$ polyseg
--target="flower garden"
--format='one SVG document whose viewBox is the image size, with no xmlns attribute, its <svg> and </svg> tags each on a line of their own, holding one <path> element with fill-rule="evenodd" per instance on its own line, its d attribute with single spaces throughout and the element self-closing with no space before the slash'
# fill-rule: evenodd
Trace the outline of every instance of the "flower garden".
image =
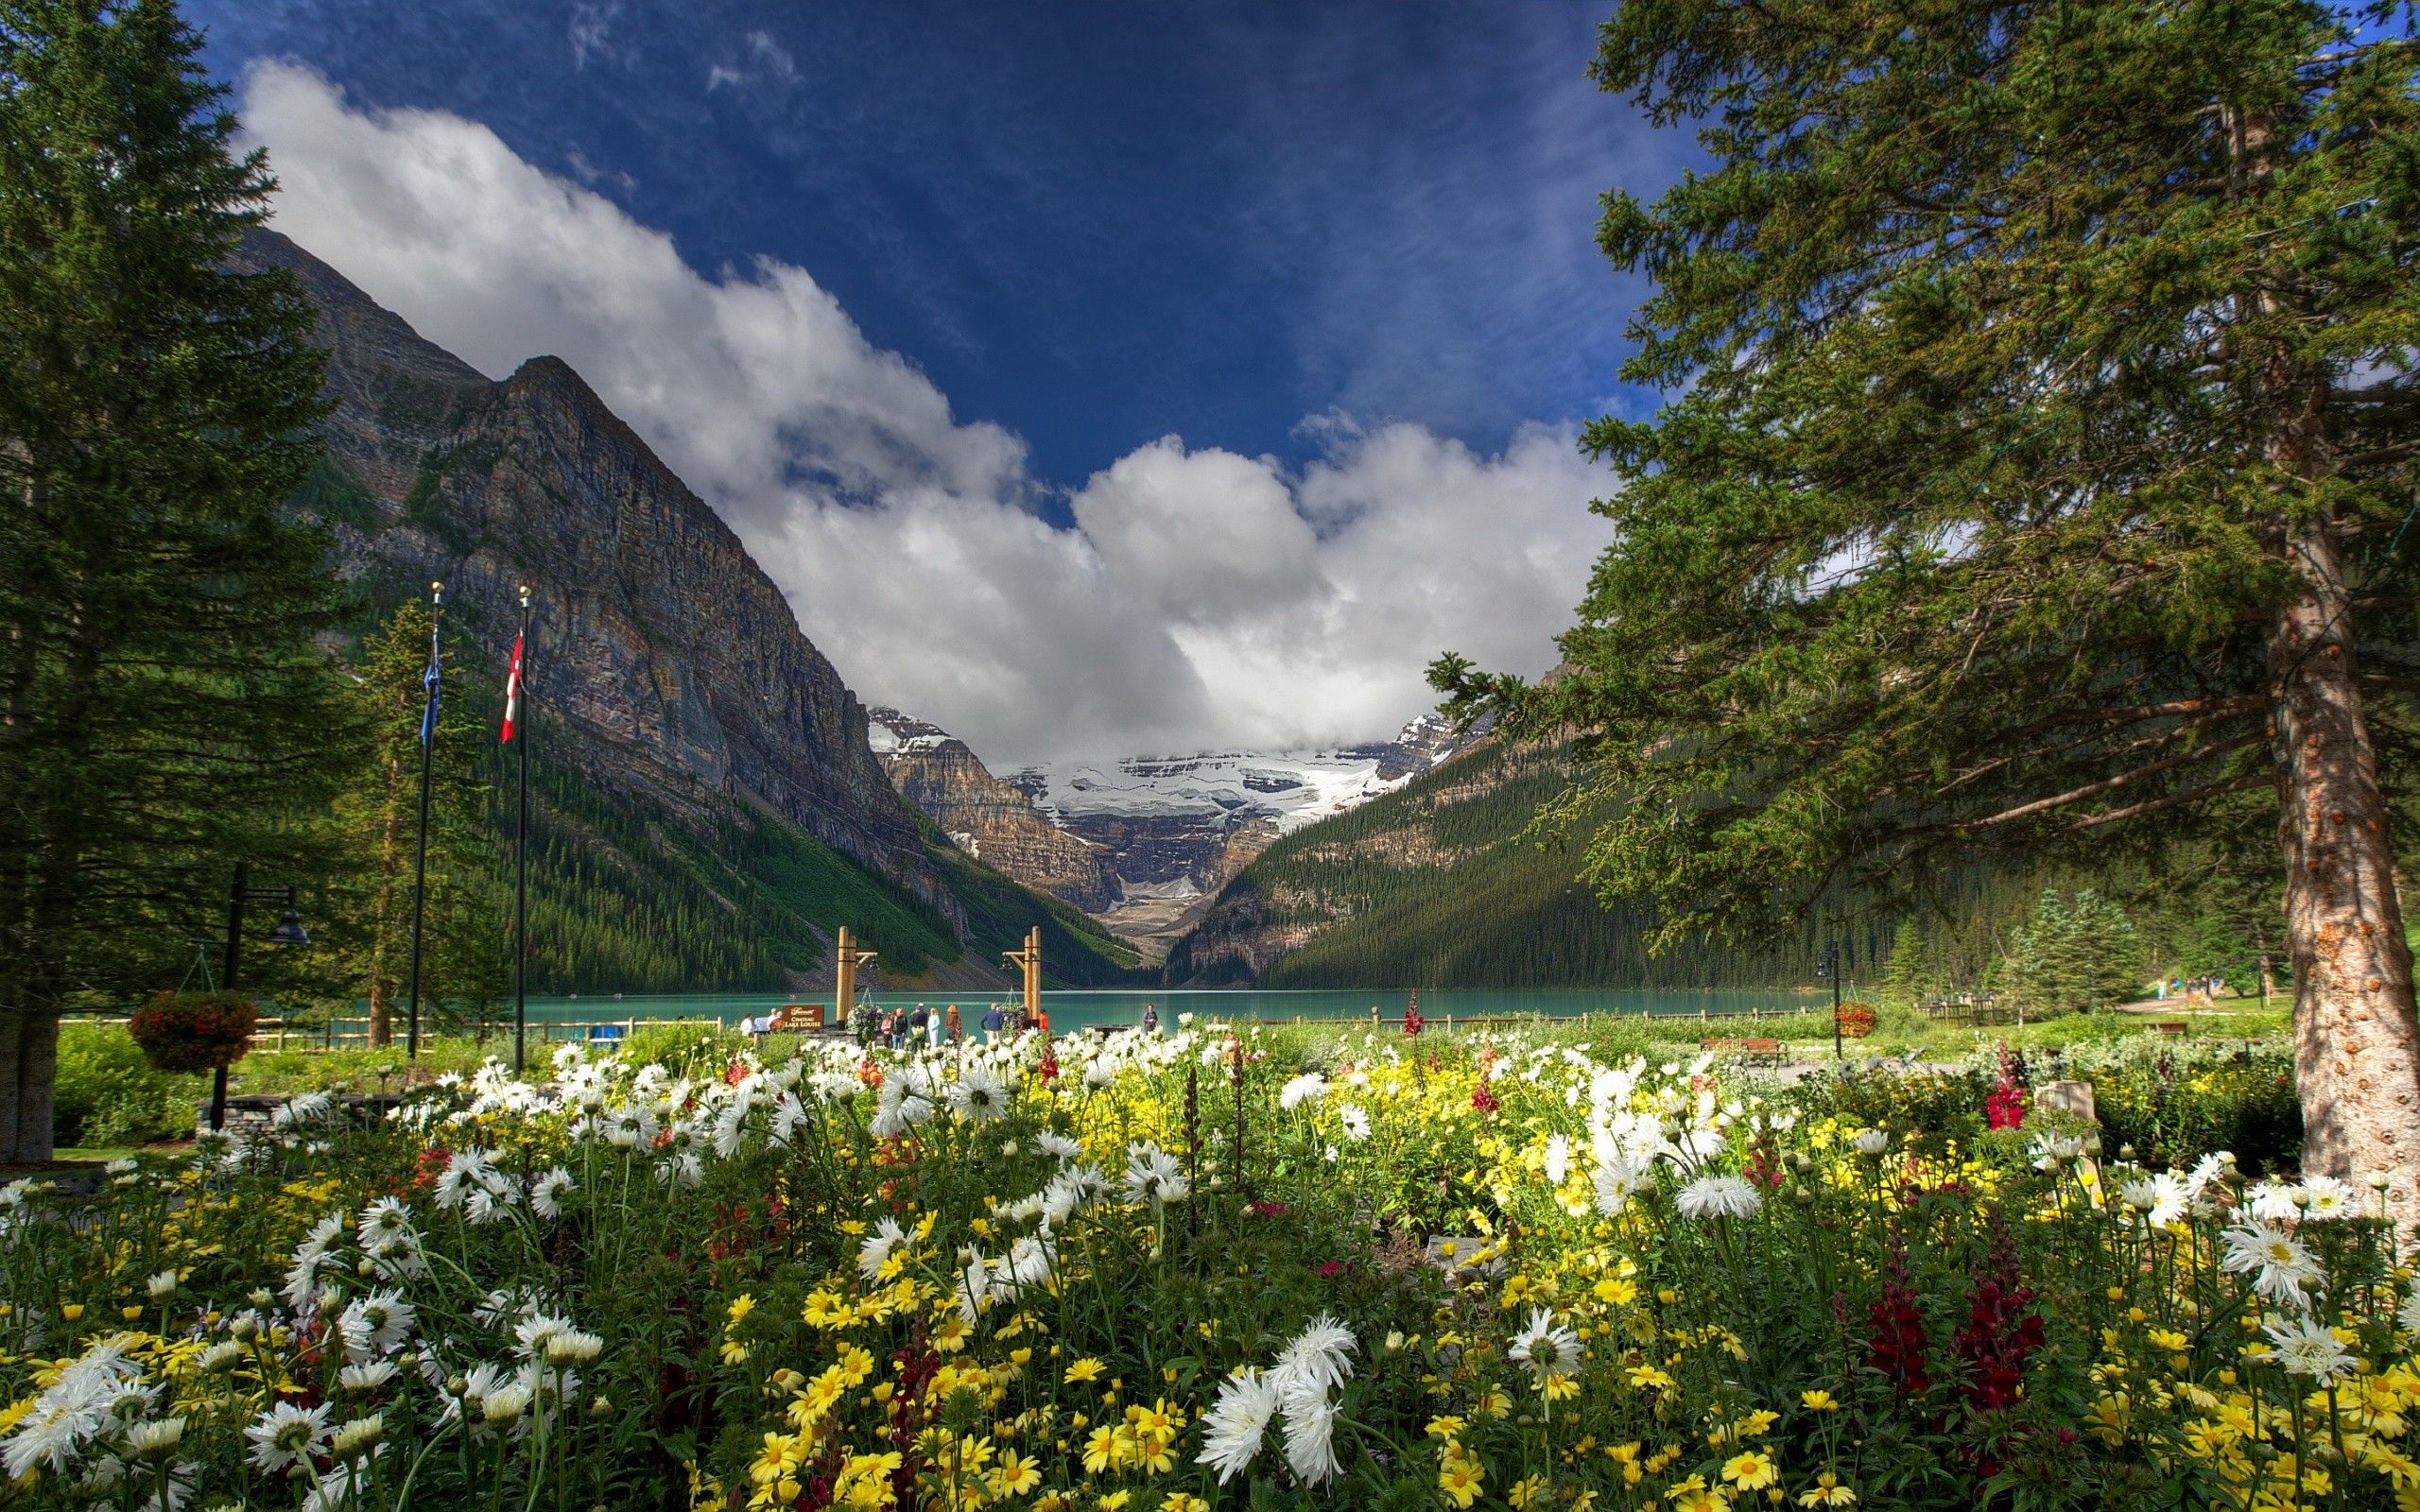
<svg viewBox="0 0 2420 1512">
<path fill-rule="evenodd" d="M 543 1088 L 490 1072 L 423 1092 L 364 1127 L 324 1095 L 293 1098 L 265 1132 L 114 1166 L 93 1195 L 21 1181 L 0 1197 L 0 1507 L 1014 1508 L 1200 1512 L 1204 1508 L 2374 1507 L 2420 1505 L 2409 1422 L 2420 1410 L 2420 1301 L 2370 1189 L 2261 1171 L 2289 1151 L 2189 1148 L 2193 1137 L 2262 1125 L 2207 1110 L 2273 1092 L 2273 1057 L 2108 1067 L 2101 1133 L 2040 1110 L 2010 1074 L 1823 1075 L 1794 1086 L 1705 1058 L 1657 1063 L 1545 1037 L 1237 1035 L 1208 1024 L 1168 1036 L 974 1045 L 912 1057 L 822 1043 L 771 1064 L 716 1046 L 648 1062 L 562 1051 Z"/>
</svg>

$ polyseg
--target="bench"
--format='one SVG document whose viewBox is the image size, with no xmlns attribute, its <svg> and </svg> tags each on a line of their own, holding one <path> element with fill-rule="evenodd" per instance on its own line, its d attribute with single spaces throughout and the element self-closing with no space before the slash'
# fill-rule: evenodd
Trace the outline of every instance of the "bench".
<svg viewBox="0 0 2420 1512">
<path fill-rule="evenodd" d="M 1777 1040 L 1763 1038 L 1739 1038 L 1736 1039 L 1709 1039 L 1701 1041 L 1701 1049 L 1712 1052 L 1736 1054 L 1745 1060 L 1776 1064 L 1782 1057 L 1781 1044 Z"/>
<path fill-rule="evenodd" d="M 2151 1027 L 2163 1035 L 2183 1036 L 2188 1032 L 2189 1026 L 2187 1022 L 2181 1021 L 2155 1022 Z"/>
<path fill-rule="evenodd" d="M 621 1041 L 625 1037 L 624 1025 L 616 1023 L 595 1023 L 588 1026 L 586 1038 L 589 1041 L 597 1043 Z"/>
</svg>

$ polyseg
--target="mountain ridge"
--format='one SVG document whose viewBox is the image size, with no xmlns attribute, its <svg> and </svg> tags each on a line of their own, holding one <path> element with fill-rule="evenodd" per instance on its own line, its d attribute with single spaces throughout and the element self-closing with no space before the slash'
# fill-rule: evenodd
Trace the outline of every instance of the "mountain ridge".
<svg viewBox="0 0 2420 1512">
<path fill-rule="evenodd" d="M 799 627 L 794 611 L 736 535 L 564 361 L 542 354 L 493 381 L 425 339 L 304 249 L 266 229 L 244 238 L 237 266 L 287 269 L 318 308 L 332 410 L 320 428 L 328 451 L 295 505 L 330 529 L 334 568 L 380 607 L 444 583 L 448 621 L 498 671 L 518 622 L 518 585 L 535 583 L 539 607 L 527 680 L 548 759 L 580 780 L 541 809 L 538 838 L 596 894 L 596 908 L 637 910 L 666 972 L 716 970 L 688 956 L 666 917 L 707 901 L 723 910 L 732 937 L 776 936 L 748 983 L 687 979 L 677 986 L 813 986 L 831 929 L 850 923 L 885 952 L 885 968 L 912 979 L 947 971 L 968 986 L 1004 982 L 990 949 L 1040 923 L 1062 980 L 1114 979 L 1132 959 L 1091 924 L 981 865 L 950 858 L 873 755 L 866 708 Z M 587 979 L 569 957 L 532 966 L 535 976 L 588 991 L 640 983 Z M 564 918 L 589 936 L 621 921 Z M 562 877 L 533 877 L 533 891 L 564 886 Z"/>
</svg>

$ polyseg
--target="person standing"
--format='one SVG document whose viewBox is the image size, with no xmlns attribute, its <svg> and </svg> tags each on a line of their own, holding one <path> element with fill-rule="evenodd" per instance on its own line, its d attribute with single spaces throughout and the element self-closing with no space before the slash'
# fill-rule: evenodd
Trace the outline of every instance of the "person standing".
<svg viewBox="0 0 2420 1512">
<path fill-rule="evenodd" d="M 927 1012 L 925 1024 L 928 1048 L 938 1051 L 943 1041 L 944 1022 L 942 1015 L 939 1011 Z M 954 1005 L 949 1011 L 955 1016 Z"/>
<path fill-rule="evenodd" d="M 982 1025 L 988 1043 L 998 1044 L 1006 1026 L 1007 1017 L 1001 1005 L 996 1002 L 990 1005 L 982 1019 Z"/>
<path fill-rule="evenodd" d="M 946 1038 L 951 1044 L 958 1044 L 962 1039 L 962 1021 L 959 1005 L 954 1003 L 948 1005 L 946 1019 Z"/>
<path fill-rule="evenodd" d="M 1147 1036 L 1156 1036 L 1159 1029 L 1159 1018 L 1154 1005 L 1147 1001 L 1142 1013 L 1141 1023 L 1143 1030 Z"/>
</svg>

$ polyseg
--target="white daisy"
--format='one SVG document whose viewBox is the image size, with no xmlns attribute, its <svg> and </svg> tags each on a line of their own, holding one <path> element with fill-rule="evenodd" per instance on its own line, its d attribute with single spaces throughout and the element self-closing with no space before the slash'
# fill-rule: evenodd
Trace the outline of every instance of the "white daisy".
<svg viewBox="0 0 2420 1512">
<path fill-rule="evenodd" d="M 251 1445 L 250 1456 L 254 1466 L 265 1473 L 275 1475 L 294 1464 L 305 1463 L 325 1449 L 328 1434 L 328 1408 L 324 1403 L 306 1409 L 280 1400 L 243 1431 Z"/>
<path fill-rule="evenodd" d="M 1755 1213 L 1762 1207 L 1762 1197 L 1749 1182 L 1736 1176 L 1720 1175 L 1702 1177 L 1688 1183 L 1677 1195 L 1676 1207 L 1681 1215 L 1691 1219 L 1743 1217 Z"/>
<path fill-rule="evenodd" d="M 1255 1367 L 1245 1366 L 1233 1372 L 1201 1419 L 1203 1446 L 1196 1463 L 1215 1469 L 1220 1485 L 1249 1468 L 1262 1446 L 1268 1427 L 1282 1406 L 1283 1394 L 1279 1384 Z"/>
<path fill-rule="evenodd" d="M 2309 1252 L 2298 1240 L 2270 1226 L 2255 1223 L 2231 1228 L 2222 1234 L 2222 1268 L 2228 1272 L 2252 1275 L 2254 1291 L 2268 1301 L 2300 1309 L 2310 1305 L 2307 1291 L 2317 1287 L 2324 1275 Z"/>
<path fill-rule="evenodd" d="M 860 1243 L 856 1265 L 866 1281 L 875 1280 L 895 1248 L 907 1239 L 906 1232 L 896 1219 L 883 1218 L 874 1230 Z"/>
<path fill-rule="evenodd" d="M 562 1198 L 576 1189 L 577 1184 L 569 1170 L 556 1165 L 543 1175 L 533 1186 L 530 1194 L 530 1207 L 542 1218 L 552 1220 L 560 1218 L 562 1212 Z"/>
<path fill-rule="evenodd" d="M 1324 1075 L 1317 1073 L 1306 1073 L 1291 1078 L 1281 1087 L 1279 1099 L 1282 1109 L 1292 1110 L 1306 1102 L 1316 1102 L 1324 1095 L 1328 1084 Z"/>
<path fill-rule="evenodd" d="M 2290 1373 L 2311 1378 L 2325 1386 L 2353 1374 L 2353 1356 L 2326 1326 L 2308 1318 L 2297 1322 L 2264 1324 L 2263 1332 L 2273 1345 L 2279 1364 Z"/>
<path fill-rule="evenodd" d="M 1523 1330 L 1515 1335 L 1507 1355 L 1516 1363 L 1528 1365 L 1536 1370 L 1542 1383 L 1547 1378 L 1571 1375 L 1577 1371 L 1582 1355 L 1577 1332 L 1567 1326 L 1555 1326 L 1548 1311 L 1542 1307 L 1532 1309 Z"/>
<path fill-rule="evenodd" d="M 1289 1392 L 1298 1383 L 1324 1392 L 1354 1375 L 1351 1358 L 1357 1346 L 1352 1332 L 1331 1314 L 1322 1313 L 1303 1328 L 1283 1348 L 1271 1375 Z"/>
<path fill-rule="evenodd" d="M 1550 1187 L 1560 1188 L 1569 1176 L 1572 1159 L 1571 1143 L 1565 1135 L 1558 1132 L 1549 1137 L 1542 1160 L 1544 1173 Z"/>
<path fill-rule="evenodd" d="M 958 1078 L 947 1087 L 946 1097 L 952 1109 L 971 1124 L 988 1124 L 1006 1116 L 1009 1110 L 1009 1091 L 1005 1081 L 997 1071 L 979 1063 L 970 1063 L 961 1068 Z"/>
<path fill-rule="evenodd" d="M 2353 1190 L 2341 1179 L 2327 1176 L 2305 1177 L 2302 1186 L 2304 1203 L 2303 1213 L 2306 1221 L 2340 1221 L 2357 1215 L 2358 1204 Z"/>
</svg>

